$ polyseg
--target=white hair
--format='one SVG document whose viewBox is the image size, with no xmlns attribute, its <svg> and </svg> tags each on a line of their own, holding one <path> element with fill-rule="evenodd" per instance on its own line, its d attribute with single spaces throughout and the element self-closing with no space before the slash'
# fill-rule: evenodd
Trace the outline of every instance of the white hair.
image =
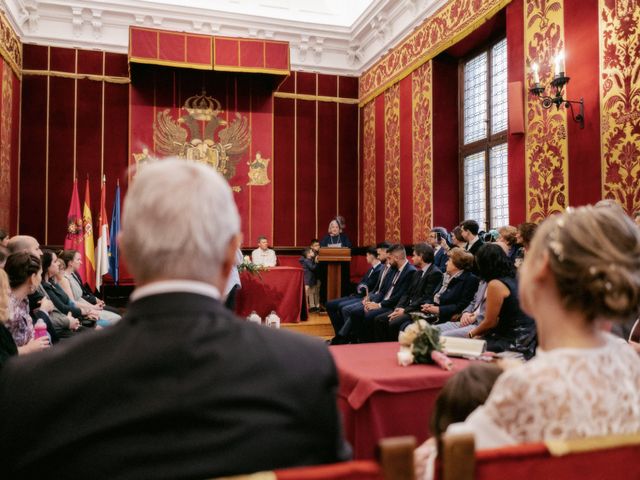
<svg viewBox="0 0 640 480">
<path fill-rule="evenodd" d="M 211 167 L 179 159 L 168 159 L 144 166 L 136 176 L 126 195 L 123 209 L 121 242 L 125 253 L 127 266 L 138 283 L 146 283 L 160 279 L 188 279 L 210 282 L 217 278 L 230 241 L 240 230 L 240 220 L 230 187 L 222 176 Z"/>
</svg>

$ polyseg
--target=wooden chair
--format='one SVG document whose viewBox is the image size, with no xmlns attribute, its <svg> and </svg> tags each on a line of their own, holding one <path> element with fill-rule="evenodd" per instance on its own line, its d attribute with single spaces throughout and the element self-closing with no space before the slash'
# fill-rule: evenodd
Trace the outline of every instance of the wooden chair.
<svg viewBox="0 0 640 480">
<path fill-rule="evenodd" d="M 356 460 L 326 465 L 287 468 L 266 472 L 260 472 L 252 474 L 221 478 L 216 480 L 414 480 L 413 452 L 416 446 L 414 437 L 395 437 L 381 440 L 379 444 L 378 460 Z"/>
<path fill-rule="evenodd" d="M 484 480 L 504 478 L 551 479 L 576 480 L 591 479 L 610 479 L 623 480 L 640 478 L 640 433 L 632 435 L 588 438 L 568 441 L 550 441 L 542 443 L 526 444 L 487 450 L 475 451 L 473 434 L 446 435 L 443 439 L 443 452 L 439 474 L 435 477 L 444 480 Z"/>
</svg>

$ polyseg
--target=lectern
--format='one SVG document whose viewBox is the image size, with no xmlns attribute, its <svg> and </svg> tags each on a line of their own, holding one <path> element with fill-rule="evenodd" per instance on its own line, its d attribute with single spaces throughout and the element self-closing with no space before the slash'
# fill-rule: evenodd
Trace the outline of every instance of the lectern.
<svg viewBox="0 0 640 480">
<path fill-rule="evenodd" d="M 330 300 L 341 297 L 341 289 L 342 269 L 344 264 L 351 261 L 351 250 L 348 248 L 340 248 L 324 247 L 319 250 L 318 262 L 326 263 L 327 267 L 327 300 Z"/>
</svg>

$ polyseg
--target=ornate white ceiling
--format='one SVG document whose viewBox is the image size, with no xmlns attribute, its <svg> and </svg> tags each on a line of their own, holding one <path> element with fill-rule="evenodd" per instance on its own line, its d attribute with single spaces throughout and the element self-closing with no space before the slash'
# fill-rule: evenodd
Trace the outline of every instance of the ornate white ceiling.
<svg viewBox="0 0 640 480">
<path fill-rule="evenodd" d="M 102 0 L 0 0 L 0 8 L 4 10 L 24 43 L 31 43 L 102 50 L 126 53 L 128 45 L 128 26 L 133 25 L 215 35 L 254 38 L 270 38 L 291 42 L 291 69 L 348 75 L 359 75 L 447 1 L 444 0 Z"/>
</svg>

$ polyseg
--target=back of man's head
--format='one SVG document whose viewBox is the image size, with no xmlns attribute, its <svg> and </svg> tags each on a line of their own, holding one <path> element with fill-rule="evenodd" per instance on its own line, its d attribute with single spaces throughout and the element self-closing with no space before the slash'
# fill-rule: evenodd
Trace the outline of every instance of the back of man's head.
<svg viewBox="0 0 640 480">
<path fill-rule="evenodd" d="M 26 235 L 16 235 L 18 236 L 11 237 L 9 241 L 7 246 L 10 252 L 10 253 L 27 252 L 36 256 L 42 255 L 41 254 L 38 241 L 34 237 Z"/>
<path fill-rule="evenodd" d="M 465 230 L 469 232 L 474 236 L 478 235 L 479 230 L 479 226 L 478 222 L 472 219 L 467 219 L 461 223 L 460 227 Z"/>
<path fill-rule="evenodd" d="M 145 166 L 136 176 L 126 195 L 123 209 L 121 243 L 127 266 L 139 285 L 158 280 L 177 279 L 196 280 L 219 285 L 221 269 L 230 252 L 233 261 L 236 246 L 234 241 L 240 230 L 240 221 L 231 190 L 224 178 L 209 166 L 177 159 L 167 159 Z"/>
</svg>

